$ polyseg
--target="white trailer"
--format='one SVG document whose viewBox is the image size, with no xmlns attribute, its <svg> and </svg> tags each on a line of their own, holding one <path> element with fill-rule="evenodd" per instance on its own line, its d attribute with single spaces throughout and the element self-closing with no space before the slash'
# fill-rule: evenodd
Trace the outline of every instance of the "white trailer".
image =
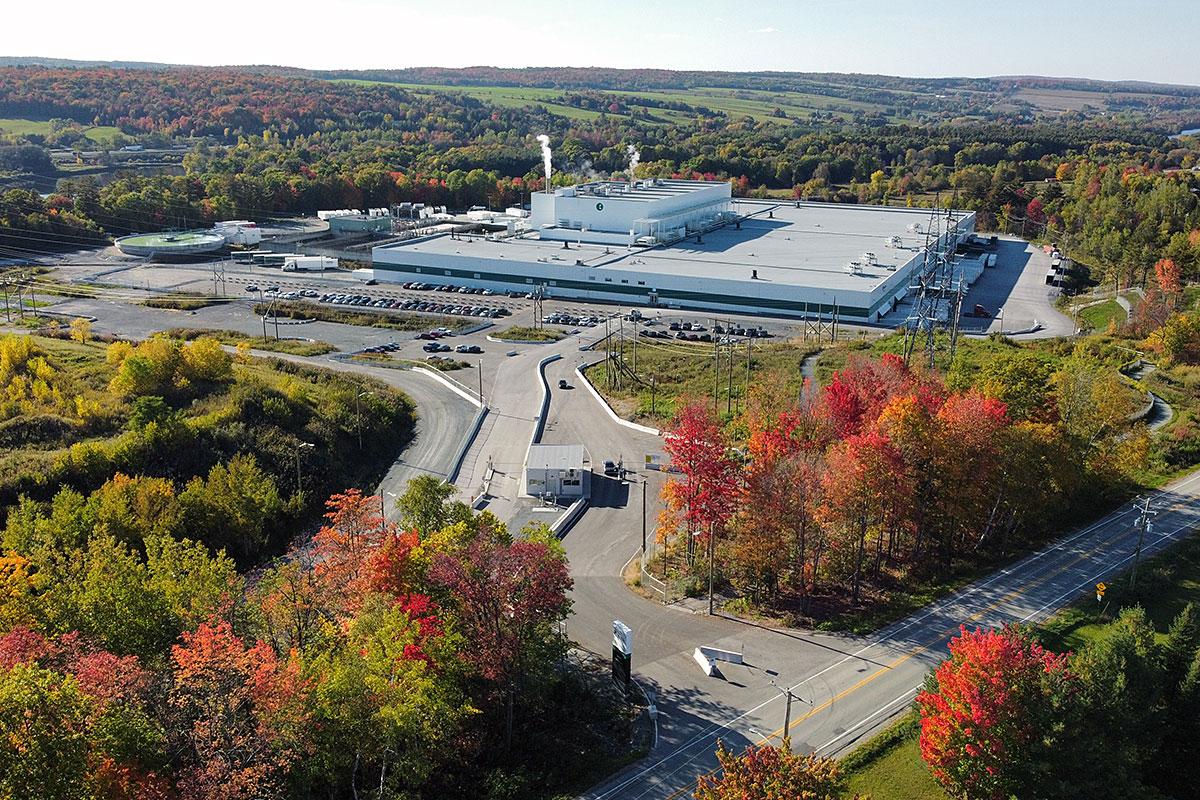
<svg viewBox="0 0 1200 800">
<path fill-rule="evenodd" d="M 336 269 L 339 261 L 335 258 L 322 256 L 299 256 L 286 259 L 283 264 L 282 271 L 287 272 L 312 271 L 323 271 L 327 269 Z"/>
</svg>

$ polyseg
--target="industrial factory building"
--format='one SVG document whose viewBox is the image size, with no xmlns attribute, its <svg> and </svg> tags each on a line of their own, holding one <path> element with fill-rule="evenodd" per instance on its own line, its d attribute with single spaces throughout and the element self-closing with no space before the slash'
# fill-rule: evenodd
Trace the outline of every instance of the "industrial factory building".
<svg viewBox="0 0 1200 800">
<path fill-rule="evenodd" d="M 946 218 L 935 224 L 929 210 L 799 202 L 732 199 L 728 182 L 651 179 L 636 182 L 599 181 L 532 195 L 530 217 L 492 225 L 492 232 L 466 233 L 442 232 L 375 247 L 371 276 L 380 281 L 450 283 L 503 291 L 544 292 L 550 296 L 643 305 L 785 315 L 829 314 L 836 308 L 841 318 L 875 322 L 905 296 L 923 259 L 928 229 L 947 231 Z M 961 237 L 974 230 L 974 214 L 954 211 L 951 219 Z"/>
</svg>

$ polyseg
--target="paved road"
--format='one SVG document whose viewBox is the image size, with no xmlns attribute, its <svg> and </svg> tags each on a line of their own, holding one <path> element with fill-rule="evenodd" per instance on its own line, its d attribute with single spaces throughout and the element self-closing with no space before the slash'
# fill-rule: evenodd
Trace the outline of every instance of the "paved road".
<svg viewBox="0 0 1200 800">
<path fill-rule="evenodd" d="M 609 653 L 612 619 L 621 619 L 634 630 L 634 677 L 654 694 L 659 711 L 659 743 L 647 759 L 584 794 L 584 798 L 667 798 L 694 784 L 695 776 L 714 767 L 713 751 L 718 738 L 735 747 L 781 735 L 785 701 L 771 683 L 793 687 L 805 702 L 793 705 L 791 733 L 794 747 L 835 756 L 878 730 L 909 704 L 926 673 L 942 659 L 949 639 L 961 625 L 998 625 L 1006 621 L 1042 619 L 1100 581 L 1128 568 L 1137 542 L 1132 503 L 1075 533 L 867 638 L 768 628 L 721 616 L 712 617 L 641 598 L 626 588 L 619 574 L 641 547 L 641 482 L 647 481 L 647 527 L 652 535 L 661 475 L 647 471 L 625 483 L 596 476 L 592 506 L 564 539 L 575 585 L 568 635 L 582 646 L 602 654 Z M 584 388 L 558 390 L 560 376 L 577 385 L 571 358 L 547 367 L 553 395 L 544 441 L 584 443 L 596 460 L 621 456 L 635 465 L 644 453 L 661 449 L 661 439 L 613 423 Z M 1200 475 L 1192 475 L 1154 494 L 1153 506 L 1160 510 L 1154 535 L 1147 538 L 1145 552 L 1150 554 L 1189 532 L 1200 520 Z M 726 666 L 722 679 L 705 677 L 690 655 L 701 644 L 742 651 L 749 666 Z"/>
<path fill-rule="evenodd" d="M 419 372 L 335 361 L 324 357 L 305 357 L 263 352 L 258 354 L 331 370 L 368 375 L 404 392 L 416 403 L 417 415 L 413 441 L 398 455 L 377 490 L 385 499 L 389 493 L 400 494 L 409 479 L 427 473 L 445 477 L 449 472 L 459 444 L 469 431 L 478 406 L 433 378 Z M 259 320 L 244 309 L 236 307 L 220 307 L 195 314 L 149 308 L 104 300 L 71 300 L 56 305 L 56 309 L 95 316 L 94 330 L 135 338 L 143 338 L 169 327 L 208 328 L 216 327 L 252 333 Z M 353 337 L 380 335 L 376 330 L 328 324 L 343 339 L 352 341 Z"/>
</svg>

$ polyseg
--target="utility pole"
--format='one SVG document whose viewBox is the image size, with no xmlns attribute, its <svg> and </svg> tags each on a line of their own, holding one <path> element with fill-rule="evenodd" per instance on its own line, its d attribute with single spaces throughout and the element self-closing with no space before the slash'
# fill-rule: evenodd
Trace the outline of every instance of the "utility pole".
<svg viewBox="0 0 1200 800">
<path fill-rule="evenodd" d="M 652 415 L 656 415 L 656 375 L 651 375 L 651 389 Z"/>
<path fill-rule="evenodd" d="M 7 322 L 11 322 L 11 317 L 9 304 L 8 285 L 7 278 L 0 283 L 3 288 L 4 301 L 6 320 Z"/>
<path fill-rule="evenodd" d="M 719 381 L 720 375 L 720 345 L 719 341 L 714 339 L 714 381 L 713 404 L 713 412 L 715 417 L 719 411 L 719 389 L 720 385 Z"/>
<path fill-rule="evenodd" d="M 714 556 L 715 522 L 710 522 L 708 549 L 708 612 L 709 616 L 714 616 Z"/>
<path fill-rule="evenodd" d="M 727 415 L 732 415 L 732 385 L 733 377 L 734 347 L 731 340 L 728 349 L 728 361 L 727 384 Z"/>
<path fill-rule="evenodd" d="M 296 456 L 297 482 L 297 493 L 302 495 L 301 451 L 305 448 L 312 448 L 316 446 L 308 442 L 300 442 L 295 448 Z"/>
<path fill-rule="evenodd" d="M 782 731 L 782 740 L 789 753 L 791 752 L 790 735 L 790 724 L 792 705 L 792 700 L 803 700 L 797 695 L 795 695 L 791 688 L 780 687 L 774 680 L 771 680 L 771 685 L 786 698 L 784 725 Z"/>
<path fill-rule="evenodd" d="M 482 360 L 477 361 L 478 385 L 478 389 L 479 401 L 482 407 L 484 402 L 482 376 Z"/>
<path fill-rule="evenodd" d="M 1144 502 L 1142 509 L 1136 524 L 1139 530 L 1138 543 L 1135 552 L 1133 565 L 1131 570 L 1130 583 L 1130 590 L 1132 594 L 1135 587 L 1138 566 L 1144 542 L 1145 533 L 1152 531 L 1152 525 L 1151 518 L 1158 513 L 1149 511 L 1149 498 L 1147 497 Z"/>
<path fill-rule="evenodd" d="M 743 393 L 743 396 L 748 399 L 749 387 L 751 376 L 752 352 L 752 339 L 748 338 L 746 340 L 747 349 L 746 360 L 746 368 L 745 389 Z"/>
<path fill-rule="evenodd" d="M 644 560 L 647 549 L 647 534 L 646 511 L 647 483 L 647 476 L 643 473 L 642 480 L 642 555 Z"/>
<path fill-rule="evenodd" d="M 361 452 L 362 446 L 362 428 L 361 405 L 361 398 L 368 395 L 373 394 L 370 392 L 356 392 L 356 423 L 358 447 Z"/>
</svg>

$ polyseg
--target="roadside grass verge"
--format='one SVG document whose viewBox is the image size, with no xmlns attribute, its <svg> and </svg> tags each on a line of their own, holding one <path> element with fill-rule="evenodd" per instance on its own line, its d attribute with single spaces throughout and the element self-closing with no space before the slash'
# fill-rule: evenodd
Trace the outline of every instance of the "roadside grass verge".
<svg viewBox="0 0 1200 800">
<path fill-rule="evenodd" d="M 204 336 L 211 337 L 226 345 L 236 346 L 244 342 L 256 350 L 300 356 L 316 356 L 334 352 L 338 349 L 327 342 L 292 339 L 278 339 L 253 336 L 230 330 L 210 329 L 172 328 L 163 332 L 168 336 L 188 341 Z"/>
<path fill-rule="evenodd" d="M 1141 605 L 1160 637 L 1164 635 L 1173 619 L 1189 602 L 1200 604 L 1200 539 L 1192 536 L 1145 561 L 1139 566 L 1134 589 L 1130 588 L 1130 571 L 1109 581 L 1103 601 L 1098 604 L 1093 593 L 1088 593 L 1057 613 L 1038 628 L 1038 637 L 1046 647 L 1057 652 L 1077 650 L 1107 634 L 1108 628 L 1124 608 Z M 919 718 L 915 711 L 910 711 L 898 721 L 847 755 L 841 762 L 851 798 L 856 793 L 892 800 L 946 800 L 947 796 L 935 782 L 925 766 L 919 752 Z"/>
</svg>

